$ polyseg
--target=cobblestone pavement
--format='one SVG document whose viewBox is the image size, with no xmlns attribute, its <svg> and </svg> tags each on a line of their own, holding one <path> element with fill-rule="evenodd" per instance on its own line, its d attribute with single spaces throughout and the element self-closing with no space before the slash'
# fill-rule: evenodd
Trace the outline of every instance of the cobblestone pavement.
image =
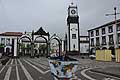
<svg viewBox="0 0 120 80">
<path fill-rule="evenodd" d="M 10 59 L 5 66 L 1 65 L 0 66 L 0 80 L 54 80 L 52 75 L 51 74 L 47 58 L 41 57 L 39 58 L 22 58 L 14 59 Z M 118 66 L 116 67 L 120 66 L 120 63 L 110 62 L 101 62 L 89 59 L 82 59 L 79 57 L 73 57 L 79 60 L 78 71 L 76 72 L 76 76 L 77 75 L 79 79 L 84 80 L 91 80 L 89 79 L 84 75 L 82 75 L 82 72 L 84 72 L 84 70 L 91 68 L 101 68 L 106 67 L 110 66 L 108 67 Z M 94 79 L 90 79 L 92 80 L 119 80 L 119 79 L 108 76 L 95 73 L 89 71 L 89 70 L 84 73 L 85 74 Z"/>
<path fill-rule="evenodd" d="M 81 72 L 86 69 L 86 72 L 85 73 L 86 75 L 92 78 L 91 80 L 120 80 L 120 78 L 113 76 L 100 73 L 96 72 L 92 72 L 90 71 L 91 69 L 95 69 L 98 68 L 99 70 L 102 69 L 100 70 L 105 69 L 103 71 L 107 70 L 105 71 L 109 70 L 110 73 L 110 69 L 111 71 L 113 73 L 118 73 L 119 72 L 120 74 L 120 71 L 115 72 L 117 71 L 114 70 L 115 67 L 115 69 L 118 68 L 120 69 L 120 63 L 112 62 L 108 62 L 100 61 L 92 60 L 88 58 L 87 59 L 83 59 L 78 56 L 74 57 L 76 56 L 72 57 L 75 58 L 79 61 L 79 65 L 77 73 L 77 76 L 82 79 L 86 80 L 90 80 L 90 79 L 86 78 L 88 79 L 84 78 L 85 76 L 82 75 Z M 110 68 L 111 68 L 112 68 L 111 70 Z M 87 69 L 89 69 L 88 71 Z"/>
<path fill-rule="evenodd" d="M 4 66 L 1 65 L 0 68 L 0 80 L 53 80 L 53 76 L 52 78 L 49 67 L 47 62 L 48 62 L 46 58 L 37 58 L 39 59 L 33 58 L 35 59 L 27 58 L 20 58 L 18 59 L 10 59 L 6 65 Z"/>
</svg>

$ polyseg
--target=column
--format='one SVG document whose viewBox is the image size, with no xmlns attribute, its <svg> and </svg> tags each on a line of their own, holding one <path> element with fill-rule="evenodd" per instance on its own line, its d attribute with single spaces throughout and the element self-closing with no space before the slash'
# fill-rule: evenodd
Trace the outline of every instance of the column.
<svg viewBox="0 0 120 80">
<path fill-rule="evenodd" d="M 14 39 L 14 57 L 17 57 L 17 39 Z"/>
</svg>

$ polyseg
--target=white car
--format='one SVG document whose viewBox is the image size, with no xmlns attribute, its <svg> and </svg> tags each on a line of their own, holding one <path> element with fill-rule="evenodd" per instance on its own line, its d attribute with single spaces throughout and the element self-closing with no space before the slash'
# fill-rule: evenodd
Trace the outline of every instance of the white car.
<svg viewBox="0 0 120 80">
<path fill-rule="evenodd" d="M 116 58 L 115 55 L 112 55 L 112 59 L 115 59 Z"/>
<path fill-rule="evenodd" d="M 94 59 L 97 57 L 94 55 L 89 55 L 89 58 Z"/>
</svg>

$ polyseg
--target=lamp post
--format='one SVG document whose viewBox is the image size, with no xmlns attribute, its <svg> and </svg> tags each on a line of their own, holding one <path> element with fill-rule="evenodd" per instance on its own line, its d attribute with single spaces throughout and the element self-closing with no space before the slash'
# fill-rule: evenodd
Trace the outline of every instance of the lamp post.
<svg viewBox="0 0 120 80">
<path fill-rule="evenodd" d="M 120 13 L 117 13 L 117 9 L 118 8 L 114 7 L 114 13 L 112 14 L 106 14 L 106 16 L 110 16 L 113 15 L 114 16 L 115 28 L 114 30 L 115 34 L 115 40 L 116 38 L 115 43 L 115 48 L 118 48 L 118 42 L 117 38 L 118 40 L 117 36 L 118 38 L 117 33 L 117 15 L 120 14 Z"/>
</svg>

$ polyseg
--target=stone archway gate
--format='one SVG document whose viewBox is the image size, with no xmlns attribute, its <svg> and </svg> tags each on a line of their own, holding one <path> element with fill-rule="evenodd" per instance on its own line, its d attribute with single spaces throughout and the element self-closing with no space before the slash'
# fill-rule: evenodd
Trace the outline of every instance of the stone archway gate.
<svg viewBox="0 0 120 80">
<path fill-rule="evenodd" d="M 59 57 L 61 55 L 62 49 L 62 41 L 60 37 L 58 35 L 54 34 L 50 37 L 49 44 L 50 44 L 52 40 L 56 40 L 58 42 L 59 46 Z M 49 49 L 50 50 L 50 47 L 49 45 Z M 49 53 L 51 52 L 49 51 Z"/>
<path fill-rule="evenodd" d="M 33 57 L 34 57 L 36 53 L 35 53 L 34 49 L 35 51 L 35 44 L 42 43 L 46 43 L 47 47 L 46 52 L 47 52 L 46 56 L 48 56 L 48 47 L 49 43 L 48 45 L 49 41 L 49 33 L 46 33 L 42 28 L 41 26 L 40 29 L 38 31 L 34 32 L 33 30 L 31 34 L 27 34 L 25 31 L 25 34 L 21 36 L 18 40 L 18 44 L 19 44 L 23 41 L 21 40 L 25 38 L 29 39 L 25 42 L 29 42 L 30 46 L 30 56 Z M 20 51 L 20 45 L 18 45 L 18 54 L 21 54 L 19 53 Z M 41 39 L 45 41 L 43 41 L 39 40 L 38 38 L 43 38 Z"/>
</svg>

